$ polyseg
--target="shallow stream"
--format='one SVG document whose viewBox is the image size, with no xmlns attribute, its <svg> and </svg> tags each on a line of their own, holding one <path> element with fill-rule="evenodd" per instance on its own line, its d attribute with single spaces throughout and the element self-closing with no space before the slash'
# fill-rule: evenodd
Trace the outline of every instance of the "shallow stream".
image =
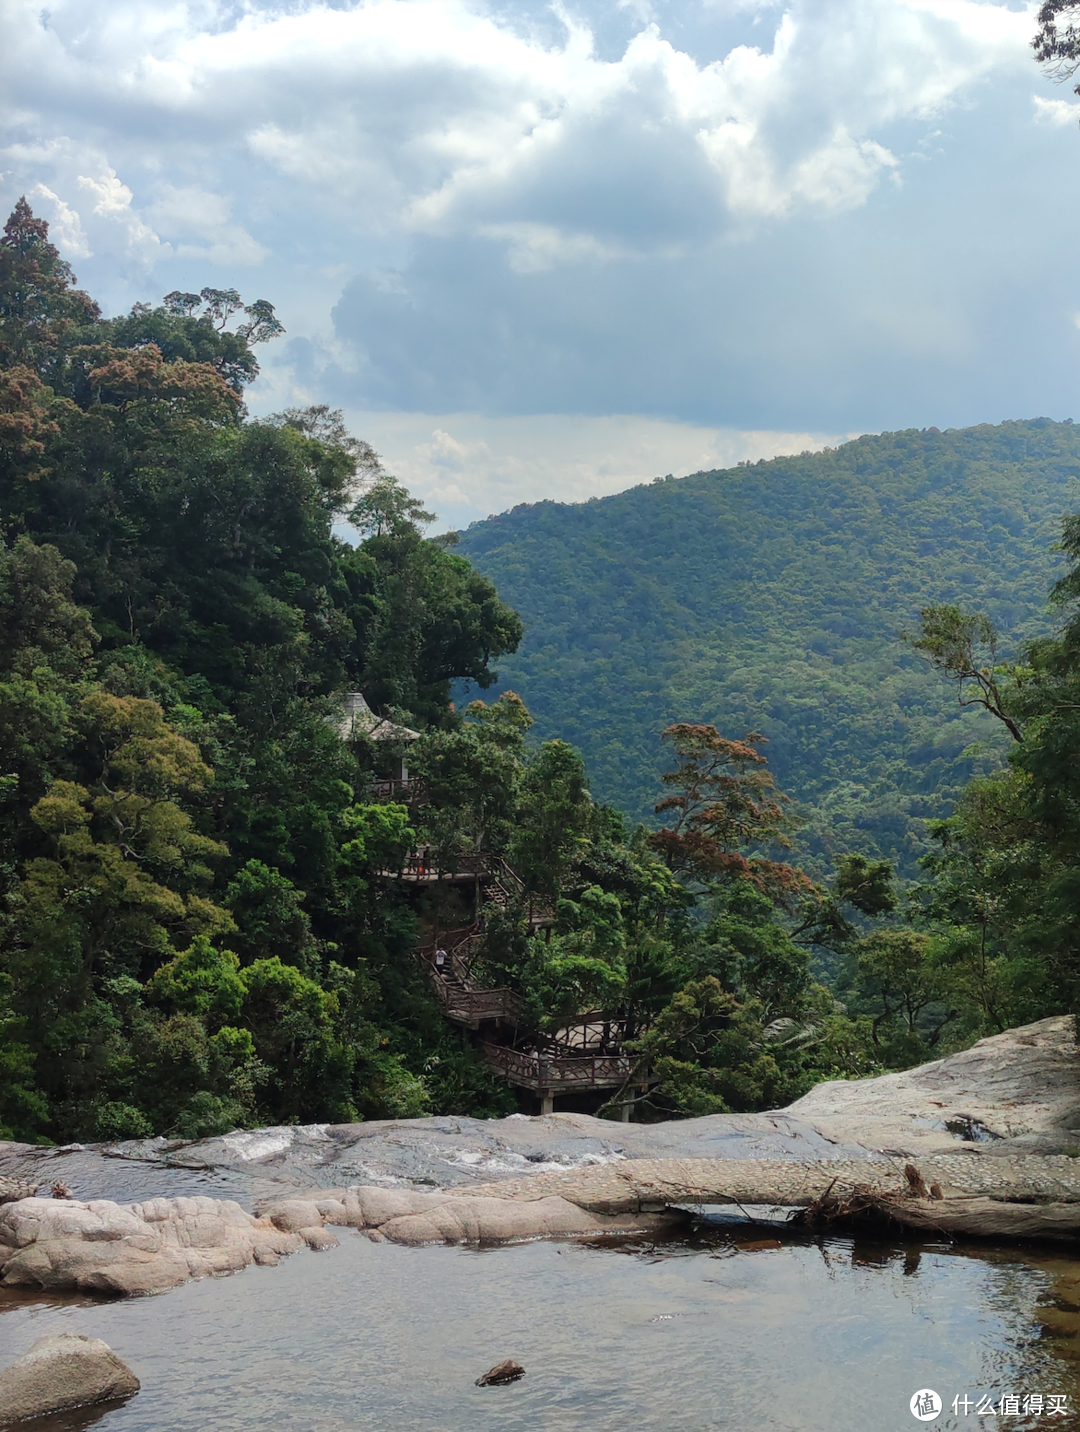
<svg viewBox="0 0 1080 1432">
<path fill-rule="evenodd" d="M 881 1432 L 932 1425 L 942 1428 L 1076 1428 L 1080 1263 L 1048 1252 L 784 1237 L 783 1246 L 745 1249 L 737 1245 L 772 1238 L 770 1229 L 707 1223 L 676 1243 L 535 1243 L 485 1251 L 379 1245 L 343 1229 L 337 1250 L 298 1254 L 278 1266 L 192 1284 L 155 1298 L 114 1302 L 0 1292 L 0 1362 L 22 1354 L 39 1335 L 66 1330 L 102 1337 L 137 1371 L 144 1390 L 124 1406 L 36 1421 L 33 1432 L 95 1427 L 100 1432 L 529 1432 Z M 1070 1416 L 978 1417 L 977 1398 L 1010 1394 L 1067 1397 Z M 522 1362 L 528 1375 L 515 1385 L 480 1389 L 473 1379 L 507 1356 Z M 944 1414 L 933 1424 L 914 1421 L 908 1405 L 914 1391 L 930 1387 L 944 1400 Z M 957 1396 L 971 1400 L 968 1414 L 951 1412 Z"/>
</svg>

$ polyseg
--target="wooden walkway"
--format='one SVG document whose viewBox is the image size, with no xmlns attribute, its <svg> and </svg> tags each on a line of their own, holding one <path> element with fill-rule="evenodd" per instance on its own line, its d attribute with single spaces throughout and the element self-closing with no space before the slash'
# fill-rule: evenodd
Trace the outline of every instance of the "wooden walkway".
<svg viewBox="0 0 1080 1432">
<path fill-rule="evenodd" d="M 445 1018 L 480 1035 L 479 1048 L 492 1069 L 508 1082 L 540 1096 L 542 1112 L 552 1112 L 555 1094 L 629 1087 L 647 1088 L 650 1079 L 636 1069 L 636 1060 L 620 1051 L 622 1024 L 595 1011 L 586 1012 L 546 1036 L 531 1030 L 529 1048 L 519 1048 L 528 1024 L 527 1001 L 508 987 L 492 987 L 474 978 L 473 965 L 484 944 L 485 933 L 478 922 L 468 926 L 442 931 L 416 948 L 416 955 L 427 972 Z M 461 853 L 450 870 L 433 865 L 427 851 L 412 853 L 400 871 L 384 871 L 380 874 L 417 886 L 480 882 L 486 904 L 505 909 L 524 900 L 522 881 L 504 859 L 484 853 Z M 528 907 L 529 926 L 534 931 L 552 926 L 554 913 L 550 906 L 534 901 Z M 441 967 L 435 960 L 439 948 L 447 956 Z"/>
<path fill-rule="evenodd" d="M 523 998 L 508 988 L 491 988 L 474 982 L 471 965 L 485 938 L 475 925 L 443 933 L 439 946 L 446 952 L 446 962 L 440 969 L 435 960 L 436 944 L 430 943 L 417 948 L 417 956 L 428 972 L 436 996 L 447 1019 L 479 1034 L 486 1029 L 488 1037 L 480 1037 L 479 1048 L 492 1069 L 509 1082 L 539 1096 L 543 1113 L 552 1113 L 556 1094 L 620 1088 L 631 1085 L 647 1088 L 648 1075 L 636 1074 L 636 1059 L 609 1048 L 621 1033 L 621 1023 L 591 1012 L 547 1036 L 534 1035 L 528 1050 L 514 1047 L 526 1022 L 527 1006 Z M 510 1042 L 499 1042 L 490 1036 L 501 1028 L 510 1034 Z"/>
<path fill-rule="evenodd" d="M 627 1055 L 584 1055 L 552 1056 L 538 1050 L 530 1053 L 482 1042 L 481 1048 L 489 1064 L 513 1084 L 544 1094 L 566 1093 L 584 1089 L 620 1088 L 632 1078 L 636 1061 Z"/>
</svg>

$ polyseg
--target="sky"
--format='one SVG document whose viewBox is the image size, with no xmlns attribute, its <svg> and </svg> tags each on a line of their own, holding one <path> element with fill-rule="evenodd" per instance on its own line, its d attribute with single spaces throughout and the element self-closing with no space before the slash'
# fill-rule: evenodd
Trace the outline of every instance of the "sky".
<svg viewBox="0 0 1080 1432">
<path fill-rule="evenodd" d="M 817 447 L 861 432 L 1080 415 L 1080 285 L 1070 262 L 1080 218 L 1080 102 L 1032 61 L 1033 5 L 975 0 L 584 0 L 436 0 L 0 0 L 0 203 L 25 193 L 87 289 L 113 314 L 176 289 L 229 288 L 273 302 L 288 334 L 258 351 L 264 372 L 249 397 L 253 413 L 328 401 L 450 527 L 541 497 L 577 501 L 651 479 Z"/>
</svg>

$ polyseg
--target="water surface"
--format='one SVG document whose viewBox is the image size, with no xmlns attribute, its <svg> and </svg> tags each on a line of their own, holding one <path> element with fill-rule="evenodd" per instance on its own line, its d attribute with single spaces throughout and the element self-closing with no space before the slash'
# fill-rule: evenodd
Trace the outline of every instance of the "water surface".
<svg viewBox="0 0 1080 1432">
<path fill-rule="evenodd" d="M 205 1281 L 153 1298 L 108 1303 L 0 1293 L 0 1354 L 5 1362 L 46 1332 L 70 1330 L 102 1337 L 136 1370 L 144 1390 L 123 1407 L 34 1422 L 35 1432 L 92 1427 L 101 1432 L 559 1432 L 880 1432 L 918 1427 L 907 1406 L 915 1389 L 932 1386 L 947 1402 L 941 1428 L 1074 1428 L 1073 1418 L 954 1418 L 952 1397 L 1007 1393 L 1078 1396 L 1074 1355 L 1080 1320 L 1080 1264 L 1052 1253 L 963 1249 L 954 1245 L 861 1243 L 850 1239 L 789 1240 L 780 1248 L 740 1252 L 737 1244 L 770 1231 L 709 1225 L 678 1244 L 535 1243 L 484 1251 L 380 1245 L 342 1229 L 340 1249 L 296 1255 L 278 1267 Z M 478 1389 L 473 1379 L 506 1356 L 526 1367 L 527 1378 L 509 1387 Z"/>
</svg>

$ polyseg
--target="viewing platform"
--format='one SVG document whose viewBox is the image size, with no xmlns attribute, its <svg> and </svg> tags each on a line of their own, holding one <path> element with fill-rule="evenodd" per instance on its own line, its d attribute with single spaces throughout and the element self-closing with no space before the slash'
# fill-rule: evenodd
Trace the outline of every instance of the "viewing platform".
<svg viewBox="0 0 1080 1432">
<path fill-rule="evenodd" d="M 408 805 L 417 805 L 427 801 L 427 782 L 420 778 L 406 776 L 402 778 L 374 778 L 370 784 L 370 792 L 373 799 L 379 801 L 395 802 Z"/>
<path fill-rule="evenodd" d="M 551 1056 L 539 1051 L 531 1053 L 483 1042 L 481 1048 L 487 1062 L 510 1082 L 541 1094 L 567 1092 L 580 1089 L 619 1088 L 633 1076 L 636 1061 L 628 1055 L 591 1056 L 587 1055 Z"/>
</svg>

